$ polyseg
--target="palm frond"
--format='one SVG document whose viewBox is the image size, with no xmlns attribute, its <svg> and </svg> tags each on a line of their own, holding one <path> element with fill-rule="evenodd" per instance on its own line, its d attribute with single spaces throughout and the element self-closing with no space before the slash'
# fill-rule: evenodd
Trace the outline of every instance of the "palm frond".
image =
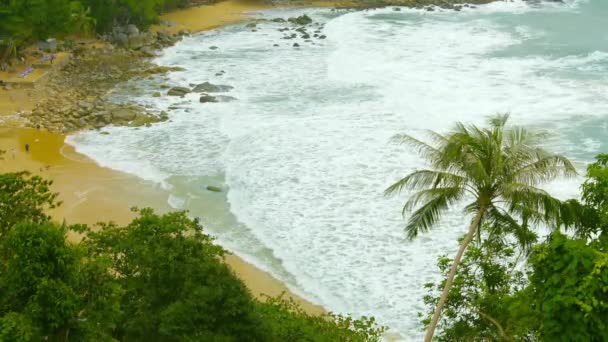
<svg viewBox="0 0 608 342">
<path fill-rule="evenodd" d="M 521 224 L 504 210 L 493 205 L 487 212 L 487 221 L 491 226 L 497 230 L 499 234 L 503 236 L 509 234 L 515 238 L 524 251 L 529 252 L 534 242 L 536 242 L 538 237 L 537 234 L 532 231 L 527 223 L 527 220 L 523 218 Z"/>
<path fill-rule="evenodd" d="M 405 213 L 410 211 L 421 203 L 425 203 L 430 201 L 435 198 L 440 197 L 446 197 L 449 202 L 453 202 L 457 201 L 462 198 L 466 191 L 466 189 L 462 187 L 444 187 L 442 188 L 434 188 L 422 190 L 415 193 L 410 196 L 404 205 L 402 213 L 405 215 Z"/>
<path fill-rule="evenodd" d="M 414 148 L 421 157 L 426 158 L 432 160 L 436 158 L 440 155 L 440 151 L 435 147 L 416 138 L 410 135 L 406 134 L 398 134 L 391 137 L 391 142 L 395 143 L 408 145 Z"/>
<path fill-rule="evenodd" d="M 423 205 L 412 214 L 405 229 L 409 239 L 414 239 L 421 233 L 428 232 L 438 220 L 442 212 L 446 210 L 450 203 L 449 199 L 445 196 L 440 196 L 430 200 Z"/>
<path fill-rule="evenodd" d="M 466 180 L 464 177 L 448 172 L 432 170 L 418 170 L 409 174 L 390 186 L 385 191 L 385 195 L 389 196 L 400 192 L 404 189 L 411 190 L 419 190 L 428 188 L 447 187 L 456 187 L 463 186 Z"/>
<path fill-rule="evenodd" d="M 502 196 L 508 204 L 508 211 L 519 214 L 522 218 L 528 216 L 535 221 L 543 221 L 550 224 L 559 224 L 562 204 L 560 200 L 552 196 L 542 189 L 524 184 L 509 183 L 503 185 L 501 190 Z M 542 217 L 531 216 L 529 212 L 535 212 L 542 213 Z"/>
<path fill-rule="evenodd" d="M 492 128 L 503 128 L 506 124 L 511 114 L 507 113 L 499 113 L 489 118 L 488 122 Z"/>
</svg>

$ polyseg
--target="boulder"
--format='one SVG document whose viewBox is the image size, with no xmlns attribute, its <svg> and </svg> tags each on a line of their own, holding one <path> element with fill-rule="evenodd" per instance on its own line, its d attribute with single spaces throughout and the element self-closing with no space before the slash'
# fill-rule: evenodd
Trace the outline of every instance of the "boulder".
<svg viewBox="0 0 608 342">
<path fill-rule="evenodd" d="M 126 34 L 128 34 L 130 36 L 135 35 L 139 35 L 140 31 L 139 30 L 135 25 L 132 24 L 128 24 L 126 28 Z"/>
<path fill-rule="evenodd" d="M 154 92 L 152 96 L 155 97 L 161 97 L 161 93 L 159 92 Z"/>
<path fill-rule="evenodd" d="M 137 116 L 137 111 L 131 108 L 120 108 L 112 112 L 112 119 L 116 121 L 130 121 L 136 118 Z"/>
<path fill-rule="evenodd" d="M 174 87 L 170 89 L 167 94 L 169 96 L 180 96 L 182 97 L 191 92 L 190 89 L 183 87 Z"/>
<path fill-rule="evenodd" d="M 313 22 L 311 18 L 310 17 L 306 15 L 301 15 L 303 16 L 296 17 L 292 17 L 288 19 L 289 22 L 294 23 L 298 25 L 307 25 L 312 23 Z"/>
<path fill-rule="evenodd" d="M 214 103 L 219 102 L 216 98 L 216 97 L 206 94 L 203 94 L 200 98 L 200 103 Z"/>
<path fill-rule="evenodd" d="M 212 84 L 208 82 L 204 82 L 195 86 L 192 90 L 193 92 L 204 93 L 208 93 L 225 92 L 229 91 L 234 88 L 233 87 L 228 85 L 218 85 Z"/>
<path fill-rule="evenodd" d="M 286 21 L 285 19 L 281 18 L 275 18 L 271 20 L 272 22 L 283 23 Z"/>
<path fill-rule="evenodd" d="M 129 42 L 129 37 L 124 33 L 117 33 L 119 34 L 115 35 L 115 39 L 114 39 L 116 43 L 117 44 L 122 47 L 124 47 L 128 46 Z"/>
<path fill-rule="evenodd" d="M 205 188 L 209 191 L 216 192 L 222 192 L 222 188 L 221 187 L 209 185 Z"/>
</svg>

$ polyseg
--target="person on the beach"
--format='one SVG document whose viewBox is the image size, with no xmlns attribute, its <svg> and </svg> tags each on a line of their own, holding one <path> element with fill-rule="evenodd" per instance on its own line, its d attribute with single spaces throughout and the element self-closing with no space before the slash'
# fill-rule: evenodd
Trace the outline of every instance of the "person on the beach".
<svg viewBox="0 0 608 342">
<path fill-rule="evenodd" d="M 25 144 L 25 149 L 26 153 L 29 153 L 29 148 L 30 148 L 29 144 Z"/>
</svg>

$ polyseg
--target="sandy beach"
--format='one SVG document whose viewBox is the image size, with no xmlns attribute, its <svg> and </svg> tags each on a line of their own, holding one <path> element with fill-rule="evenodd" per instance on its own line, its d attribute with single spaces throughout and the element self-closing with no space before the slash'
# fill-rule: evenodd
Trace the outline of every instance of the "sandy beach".
<svg viewBox="0 0 608 342">
<path fill-rule="evenodd" d="M 60 200 L 64 203 L 51 214 L 58 221 L 92 224 L 103 221 L 111 221 L 121 224 L 128 223 L 133 217 L 130 207 L 150 207 L 161 213 L 171 210 L 167 203 L 169 194 L 157 184 L 145 181 L 134 176 L 101 167 L 86 157 L 77 153 L 71 146 L 66 144 L 64 135 L 33 129 L 19 128 L 19 118 L 16 111 L 31 110 L 44 94 L 44 81 L 32 88 L 5 90 L 0 88 L 0 150 L 5 150 L 4 160 L 0 160 L 0 172 L 9 172 L 25 170 L 54 181 L 53 190 L 60 193 Z M 225 1 L 217 4 L 176 11 L 163 16 L 161 20 L 176 23 L 169 29 L 177 31 L 186 29 L 191 32 L 198 32 L 237 22 L 246 19 L 246 12 L 264 9 L 268 6 L 230 1 Z M 256 296 L 266 295 L 275 296 L 285 292 L 301 304 L 309 313 L 323 313 L 324 309 L 290 293 L 285 284 L 234 255 L 229 255 L 226 261 Z M 157 26 L 154 30 L 167 29 L 166 26 Z M 30 152 L 25 151 L 25 144 L 30 145 Z"/>
</svg>

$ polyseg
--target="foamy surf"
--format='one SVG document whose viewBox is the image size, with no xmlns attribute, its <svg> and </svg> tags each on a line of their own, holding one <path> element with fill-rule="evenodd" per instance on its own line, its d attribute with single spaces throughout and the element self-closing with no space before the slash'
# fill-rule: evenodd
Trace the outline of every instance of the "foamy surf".
<svg viewBox="0 0 608 342">
<path fill-rule="evenodd" d="M 523 1 L 496 3 L 460 12 L 381 9 L 361 12 L 334 12 L 319 9 L 260 12 L 262 18 L 293 16 L 305 12 L 324 25 L 317 27 L 328 39 L 307 41 L 282 39 L 284 23 L 260 22 L 255 33 L 241 24 L 194 36 L 165 51 L 157 63 L 187 68 L 155 82 L 183 86 L 207 81 L 235 86 L 229 94 L 239 100 L 233 103 L 201 104 L 194 94 L 181 98 L 138 95 L 133 100 L 170 112 L 171 121 L 140 129 L 108 128 L 109 135 L 83 131 L 67 140 L 102 165 L 168 184 L 172 190 L 171 205 L 200 215 L 221 243 L 284 280 L 296 292 L 321 303 L 331 311 L 373 316 L 408 340 L 421 337 L 417 312 L 423 311 L 424 283 L 437 280 L 436 257 L 442 254 L 452 254 L 468 220 L 456 209 L 448 213 L 438 228 L 414 241 L 407 241 L 402 230 L 406 221 L 399 215 L 404 198 L 384 198 L 383 189 L 396 179 L 425 164 L 411 151 L 387 142 L 396 132 L 418 134 L 424 129 L 446 130 L 457 120 L 483 125 L 488 115 L 498 112 L 512 112 L 512 123 L 548 130 L 554 135 L 546 147 L 571 157 L 582 167 L 599 152 L 608 150 L 606 119 L 608 115 L 608 42 L 600 31 L 589 31 L 588 23 L 608 13 L 601 0 L 531 6 Z M 546 185 L 560 199 L 576 196 L 581 178 Z M 573 32 L 563 32 L 563 21 L 571 21 L 585 39 L 575 41 Z M 204 189 L 208 184 L 226 186 L 228 194 L 211 194 Z"/>
</svg>

